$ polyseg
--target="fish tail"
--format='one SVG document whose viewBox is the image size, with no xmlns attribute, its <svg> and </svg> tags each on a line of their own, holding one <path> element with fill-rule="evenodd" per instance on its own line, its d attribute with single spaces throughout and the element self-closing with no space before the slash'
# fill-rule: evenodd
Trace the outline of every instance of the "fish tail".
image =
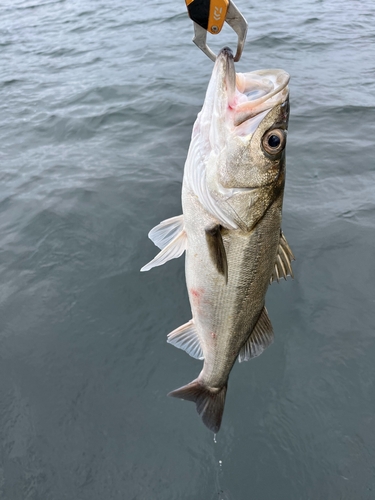
<svg viewBox="0 0 375 500">
<path fill-rule="evenodd" d="M 196 403 L 196 408 L 204 423 L 212 432 L 217 433 L 220 428 L 225 402 L 227 388 L 227 384 L 219 388 L 212 388 L 205 386 L 196 378 L 194 381 L 184 386 L 169 393 L 168 396 L 179 398 L 185 400 L 191 401 Z"/>
</svg>

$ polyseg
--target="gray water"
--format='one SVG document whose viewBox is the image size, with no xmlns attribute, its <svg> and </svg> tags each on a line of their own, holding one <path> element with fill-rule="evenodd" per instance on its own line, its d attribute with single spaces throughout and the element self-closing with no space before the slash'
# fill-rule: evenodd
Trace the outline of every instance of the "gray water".
<svg viewBox="0 0 375 500">
<path fill-rule="evenodd" d="M 291 74 L 291 115 L 287 151 L 287 178 L 282 227 L 296 258 L 295 279 L 270 286 L 266 302 L 275 332 L 275 342 L 260 358 L 234 367 L 231 374 L 223 424 L 216 443 L 190 403 L 165 397 L 168 392 L 196 378 L 202 364 L 166 343 L 166 334 L 191 318 L 181 258 L 142 275 L 139 270 L 157 251 L 147 237 L 148 230 L 162 220 L 181 213 L 180 193 L 183 169 L 193 123 L 203 101 L 213 63 L 191 43 L 192 25 L 187 17 L 183 0 L 152 2 L 87 0 L 67 1 L 2 0 L 0 12 L 0 500 L 192 500 L 260 500 L 375 499 L 375 295 L 374 291 L 375 197 L 374 139 L 375 135 L 375 5 L 372 0 L 255 2 L 236 1 L 250 25 L 247 42 L 238 72 L 279 66 Z M 209 42 L 216 51 L 223 45 L 235 46 L 235 35 L 227 29 Z"/>
</svg>

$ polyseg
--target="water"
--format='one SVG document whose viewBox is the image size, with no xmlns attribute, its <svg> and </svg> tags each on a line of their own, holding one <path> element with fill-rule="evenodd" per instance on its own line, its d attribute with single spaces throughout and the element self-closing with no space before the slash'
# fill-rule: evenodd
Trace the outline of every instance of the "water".
<svg viewBox="0 0 375 500">
<path fill-rule="evenodd" d="M 1 250 L 0 271 L 0 498 L 7 500 L 149 500 L 202 500 L 223 498 L 232 500 L 373 499 L 375 492 L 375 364 L 375 319 L 374 268 L 375 214 L 373 142 L 375 134 L 375 8 L 372 1 L 287 1 L 265 6 L 264 2 L 237 2 L 249 23 L 248 41 L 237 71 L 280 66 L 291 74 L 291 116 L 287 152 L 287 175 L 283 229 L 295 255 L 295 280 L 271 285 L 266 303 L 275 329 L 276 341 L 261 357 L 232 370 L 223 424 L 216 443 L 195 412 L 194 405 L 166 397 L 166 393 L 195 378 L 202 364 L 166 343 L 166 334 L 190 318 L 182 258 L 142 275 L 138 270 L 155 255 L 155 248 L 146 237 L 148 230 L 161 220 L 181 213 L 180 195 L 182 172 L 193 122 L 201 106 L 213 64 L 191 42 L 192 26 L 186 15 L 184 2 L 161 1 L 141 8 L 139 2 L 3 0 L 0 7 L 0 212 Z M 235 36 L 227 30 L 209 42 L 215 50 L 226 44 L 235 46 Z"/>
</svg>

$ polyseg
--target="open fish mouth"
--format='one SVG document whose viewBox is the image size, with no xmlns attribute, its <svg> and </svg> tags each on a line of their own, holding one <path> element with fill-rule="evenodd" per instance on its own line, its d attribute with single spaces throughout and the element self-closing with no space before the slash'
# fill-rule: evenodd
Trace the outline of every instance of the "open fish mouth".
<svg viewBox="0 0 375 500">
<path fill-rule="evenodd" d="M 290 78 L 289 74 L 280 69 L 273 69 L 259 70 L 247 73 L 236 73 L 234 65 L 233 54 L 229 48 L 223 48 L 219 54 L 214 68 L 213 75 L 217 85 L 217 90 L 222 90 L 217 93 L 218 98 L 222 101 L 220 106 L 222 111 L 226 111 L 226 121 L 230 123 L 233 127 L 240 127 L 237 133 L 241 135 L 254 132 L 257 126 L 265 114 L 265 112 L 286 101 L 289 95 L 288 83 Z M 241 126 L 246 122 L 246 127 Z"/>
</svg>

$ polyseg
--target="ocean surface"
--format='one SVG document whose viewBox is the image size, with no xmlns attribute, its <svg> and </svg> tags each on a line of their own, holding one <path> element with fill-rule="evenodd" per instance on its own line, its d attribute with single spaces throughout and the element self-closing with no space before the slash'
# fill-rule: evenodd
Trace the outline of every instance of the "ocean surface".
<svg viewBox="0 0 375 500">
<path fill-rule="evenodd" d="M 202 364 L 166 343 L 166 334 L 191 318 L 184 276 L 184 257 L 144 274 L 138 270 L 157 253 L 146 233 L 161 220 L 181 214 L 181 181 L 193 123 L 201 107 L 213 64 L 191 41 L 193 30 L 183 0 L 154 2 L 86 0 L 68 1 L 2 0 L 0 8 L 0 500 L 368 500 L 375 498 L 375 80 L 375 3 L 371 0 L 281 0 L 273 2 L 236 1 L 249 24 L 248 39 L 237 71 L 276 67 L 290 72 L 291 114 L 287 150 L 287 175 L 282 228 L 297 259 L 294 265 L 295 279 L 270 286 L 266 302 L 275 332 L 275 343 L 258 358 L 234 367 L 231 374 L 222 428 L 215 441 L 190 403 L 166 397 L 166 393 L 196 378 Z M 229 28 L 208 41 L 216 52 L 225 44 L 235 48 L 236 38 Z"/>
</svg>

